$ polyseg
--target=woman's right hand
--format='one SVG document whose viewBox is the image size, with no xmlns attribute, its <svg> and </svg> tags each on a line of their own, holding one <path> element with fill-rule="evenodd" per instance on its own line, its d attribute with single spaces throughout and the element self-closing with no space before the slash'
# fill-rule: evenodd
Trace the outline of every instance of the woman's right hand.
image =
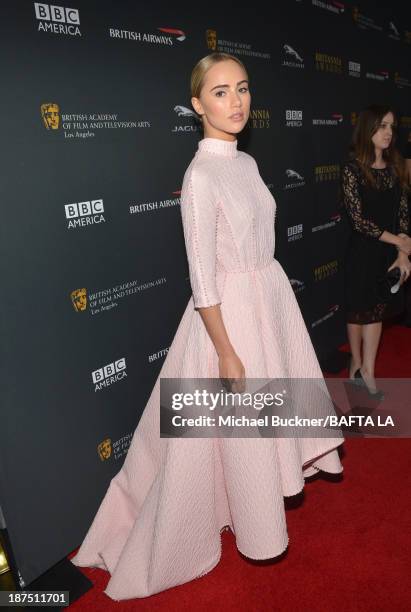
<svg viewBox="0 0 411 612">
<path fill-rule="evenodd" d="M 397 267 L 400 269 L 401 276 L 400 285 L 401 285 L 410 277 L 411 271 L 411 263 L 407 255 L 406 256 L 401 250 L 398 254 L 397 259 L 393 263 L 388 269 L 387 272 Z"/>
<path fill-rule="evenodd" d="M 245 369 L 241 360 L 235 352 L 233 352 L 219 356 L 219 375 L 227 391 L 235 393 L 243 393 L 245 389 Z"/>
<path fill-rule="evenodd" d="M 411 254 L 411 239 L 407 234 L 401 233 L 397 235 L 399 236 L 400 242 L 398 246 L 398 249 L 403 252 L 408 256 Z"/>
</svg>

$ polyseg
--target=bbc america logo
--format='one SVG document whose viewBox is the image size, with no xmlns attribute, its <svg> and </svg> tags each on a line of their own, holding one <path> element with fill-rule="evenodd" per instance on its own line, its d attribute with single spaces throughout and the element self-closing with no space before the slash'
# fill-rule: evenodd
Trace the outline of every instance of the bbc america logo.
<svg viewBox="0 0 411 612">
<path fill-rule="evenodd" d="M 298 240 L 302 238 L 303 234 L 303 224 L 298 224 L 298 225 L 287 227 L 287 232 L 288 242 Z"/>
<path fill-rule="evenodd" d="M 107 387 L 127 377 L 126 368 L 126 362 L 125 358 L 121 358 L 109 364 L 92 372 L 92 380 L 95 387 L 95 392 Z"/>
<path fill-rule="evenodd" d="M 297 110 L 289 109 L 285 111 L 286 114 L 285 123 L 287 127 L 301 127 L 303 124 L 303 111 L 301 110 Z"/>
<path fill-rule="evenodd" d="M 35 2 L 34 5 L 36 18 L 39 22 L 38 31 L 51 32 L 57 34 L 63 34 L 77 36 L 82 36 L 79 27 L 80 21 L 79 12 L 77 9 Z"/>
<path fill-rule="evenodd" d="M 355 77 L 356 78 L 360 78 L 361 74 L 361 64 L 357 62 L 352 61 L 348 61 L 348 70 L 349 76 Z"/>
<path fill-rule="evenodd" d="M 97 200 L 86 201 L 77 203 L 73 203 L 65 205 L 65 215 L 68 220 L 67 229 L 73 229 L 99 223 L 105 222 L 104 214 L 104 205 L 102 199 L 95 199 Z"/>
</svg>

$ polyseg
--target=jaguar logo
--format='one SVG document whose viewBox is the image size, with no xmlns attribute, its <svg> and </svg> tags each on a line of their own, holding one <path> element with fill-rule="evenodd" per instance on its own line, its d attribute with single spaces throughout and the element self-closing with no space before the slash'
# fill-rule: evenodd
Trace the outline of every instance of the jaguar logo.
<svg viewBox="0 0 411 612">
<path fill-rule="evenodd" d="M 178 105 L 174 106 L 174 111 L 179 115 L 177 116 L 188 117 L 196 117 L 195 112 L 192 110 L 186 107 Z"/>
<path fill-rule="evenodd" d="M 304 180 L 302 176 L 294 170 L 292 169 L 286 169 L 286 174 L 287 178 L 295 178 L 295 179 L 303 181 Z"/>
<path fill-rule="evenodd" d="M 301 62 L 303 62 L 303 61 L 302 57 L 289 45 L 285 44 L 284 43 L 283 48 L 286 54 L 295 57 L 295 59 Z"/>
</svg>

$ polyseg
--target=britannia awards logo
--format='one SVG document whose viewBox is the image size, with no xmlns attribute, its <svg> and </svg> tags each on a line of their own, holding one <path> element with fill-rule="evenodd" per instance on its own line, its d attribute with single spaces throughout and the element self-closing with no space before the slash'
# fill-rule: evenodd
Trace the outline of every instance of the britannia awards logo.
<svg viewBox="0 0 411 612">
<path fill-rule="evenodd" d="M 248 121 L 247 126 L 252 129 L 266 129 L 270 128 L 270 111 L 267 109 L 251 109 L 250 112 Z"/>
<path fill-rule="evenodd" d="M 337 74 L 342 74 L 343 71 L 342 66 L 342 60 L 339 56 L 335 56 L 320 52 L 315 52 L 315 66 L 316 70 L 323 72 L 327 72 Z"/>
<path fill-rule="evenodd" d="M 45 4 L 43 3 L 34 3 L 35 15 L 38 21 L 38 31 L 75 36 L 82 36 L 79 28 L 80 22 L 79 12 L 77 9 Z"/>
<path fill-rule="evenodd" d="M 319 165 L 314 167 L 315 182 L 320 183 L 337 180 L 340 178 L 340 164 L 329 164 L 327 165 Z"/>
<path fill-rule="evenodd" d="M 87 291 L 85 287 L 80 289 L 76 289 L 71 292 L 70 296 L 73 307 L 76 312 L 81 312 L 87 310 Z"/>
<path fill-rule="evenodd" d="M 313 269 L 314 277 L 314 281 L 321 281 L 334 275 L 338 272 L 338 260 L 333 260 L 317 267 Z"/>
<path fill-rule="evenodd" d="M 407 130 L 411 129 L 411 116 L 402 115 L 399 120 L 399 127 L 402 129 L 407 129 Z"/>
</svg>

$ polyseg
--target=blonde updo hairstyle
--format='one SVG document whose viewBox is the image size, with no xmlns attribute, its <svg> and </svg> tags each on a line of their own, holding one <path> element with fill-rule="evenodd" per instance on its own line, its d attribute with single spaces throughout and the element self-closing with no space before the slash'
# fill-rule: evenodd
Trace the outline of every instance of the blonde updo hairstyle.
<svg viewBox="0 0 411 612">
<path fill-rule="evenodd" d="M 199 98 L 203 87 L 206 74 L 211 67 L 216 64 L 223 61 L 232 60 L 236 62 L 244 71 L 248 80 L 248 73 L 243 63 L 236 57 L 230 54 L 222 52 L 214 52 L 200 59 L 192 70 L 190 83 L 191 89 L 191 97 Z M 203 120 L 202 116 L 199 116 L 199 120 Z"/>
</svg>

